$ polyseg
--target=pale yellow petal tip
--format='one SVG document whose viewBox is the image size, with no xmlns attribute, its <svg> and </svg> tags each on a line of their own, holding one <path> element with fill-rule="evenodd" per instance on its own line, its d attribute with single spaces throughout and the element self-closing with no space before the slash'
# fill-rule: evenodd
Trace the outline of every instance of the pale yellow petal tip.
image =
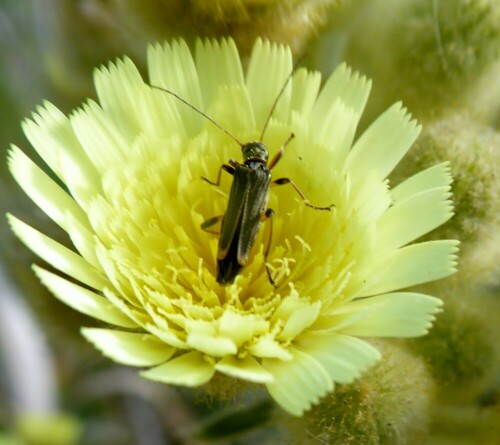
<svg viewBox="0 0 500 445">
<path fill-rule="evenodd" d="M 147 58 L 149 64 L 150 62 L 156 58 L 158 54 L 160 54 L 162 50 L 162 46 L 159 41 L 158 42 L 152 43 L 148 44 L 147 49 Z"/>
<path fill-rule="evenodd" d="M 81 335 L 90 342 L 93 343 L 93 341 L 95 337 L 95 332 L 96 328 L 86 327 L 81 327 L 80 330 Z"/>
<path fill-rule="evenodd" d="M 187 344 L 194 349 L 215 357 L 224 357 L 224 356 L 236 354 L 238 349 L 236 344 L 231 338 L 225 337 L 219 337 L 208 335 L 205 333 L 189 333 L 186 340 Z"/>
<path fill-rule="evenodd" d="M 429 306 L 427 310 L 426 318 L 423 324 L 421 332 L 416 332 L 410 337 L 419 337 L 427 335 L 432 328 L 439 314 L 443 312 L 444 304 L 443 300 L 439 298 L 430 296 L 426 296 Z"/>
<path fill-rule="evenodd" d="M 437 319 L 438 315 L 444 312 L 444 302 L 440 298 L 434 297 L 428 297 L 433 299 L 434 306 L 430 308 L 428 314 L 428 319 L 427 317 L 428 322 L 421 335 L 422 336 L 427 335 Z"/>
<path fill-rule="evenodd" d="M 456 273 L 458 270 L 459 256 L 460 246 L 461 242 L 458 240 L 449 240 L 451 247 L 450 251 L 449 260 L 450 275 Z"/>
<path fill-rule="evenodd" d="M 427 170 L 436 170 L 437 175 L 441 176 L 443 180 L 442 182 L 447 185 L 449 190 L 451 190 L 451 186 L 453 182 L 453 177 L 451 169 L 451 165 L 450 161 L 445 161 L 434 165 Z"/>
<path fill-rule="evenodd" d="M 13 144 L 11 144 L 7 152 L 7 165 L 11 174 L 15 177 L 17 182 L 17 175 L 22 173 L 22 162 L 25 155 L 20 148 Z"/>
<path fill-rule="evenodd" d="M 164 383 L 176 385 L 192 387 L 200 386 L 211 380 L 215 372 L 214 365 L 205 359 L 203 355 L 196 351 L 192 351 L 179 356 L 162 365 L 140 372 L 141 376 L 148 379 Z"/>
<path fill-rule="evenodd" d="M 412 336 L 412 338 L 416 338 L 421 337 L 428 335 L 431 330 L 433 327 L 437 319 L 437 315 L 444 311 L 441 309 L 436 309 L 434 313 L 429 315 L 427 323 L 420 333 L 416 333 L 416 334 Z"/>
<path fill-rule="evenodd" d="M 370 91 L 372 84 L 372 80 L 362 73 L 356 70 L 349 66 L 346 62 L 341 62 L 338 66 L 334 72 L 334 74 L 337 72 L 342 74 L 345 79 L 357 85 L 360 90 L 366 88 Z"/>
<path fill-rule="evenodd" d="M 23 241 L 23 229 L 26 228 L 31 228 L 26 224 L 17 218 L 17 217 L 10 213 L 7 213 L 6 216 L 7 221 L 11 229 L 18 238 L 22 241 Z"/>
<path fill-rule="evenodd" d="M 215 369 L 220 372 L 229 376 L 257 383 L 265 384 L 274 382 L 274 376 L 269 372 L 255 359 L 250 356 L 248 356 L 243 359 L 239 359 L 233 356 L 229 356 L 224 358 L 215 364 Z"/>
<path fill-rule="evenodd" d="M 113 331 L 97 328 L 89 328 L 83 327 L 79 329 L 82 336 L 106 357 L 116 362 L 130 366 L 143 366 L 148 365 L 135 357 L 133 352 L 128 351 L 124 353 L 122 344 L 121 346 L 115 337 L 114 339 Z"/>
<path fill-rule="evenodd" d="M 118 330 L 114 329 L 92 328 L 81 328 L 81 334 L 107 357 L 116 362 L 127 365 L 140 367 L 153 366 L 167 361 L 172 357 L 176 349 L 167 345 L 155 337 L 149 334 Z"/>
<path fill-rule="evenodd" d="M 441 299 L 436 297 L 432 297 L 435 299 L 435 314 L 443 312 L 444 305 L 444 301 Z"/>
<path fill-rule="evenodd" d="M 65 115 L 53 104 L 47 100 L 43 100 L 41 105 L 36 106 L 30 117 L 27 117 L 21 121 L 21 127 L 24 133 L 32 144 L 37 138 L 37 131 L 45 131 L 50 132 L 51 127 L 55 124 L 59 123 L 65 119 Z"/>
<path fill-rule="evenodd" d="M 185 40 L 181 38 L 177 38 L 179 39 L 174 39 L 170 41 L 164 41 L 163 44 L 159 44 L 154 46 L 150 46 L 153 52 L 158 51 L 160 52 L 155 55 L 170 55 L 191 54 L 188 46 Z"/>
<path fill-rule="evenodd" d="M 109 61 L 107 65 L 103 65 L 94 69 L 93 74 L 94 82 L 99 98 L 103 102 L 101 105 L 105 104 L 106 93 L 111 90 L 122 90 L 126 92 L 126 94 L 133 94 L 134 86 L 143 83 L 142 77 L 134 63 L 129 57 L 124 56 L 113 61 Z"/>
<path fill-rule="evenodd" d="M 453 177 L 451 169 L 451 162 L 449 161 L 445 161 L 436 165 L 442 169 L 442 174 L 448 179 L 450 186 L 453 182 Z"/>
<path fill-rule="evenodd" d="M 99 347 L 96 343 L 96 335 L 95 329 L 97 328 L 85 327 L 81 327 L 80 330 L 81 335 L 88 341 L 94 345 L 95 347 L 99 349 L 104 353 Z"/>
<path fill-rule="evenodd" d="M 252 57 L 258 56 L 264 59 L 271 59 L 278 56 L 286 54 L 291 58 L 291 51 L 290 47 L 281 43 L 258 37 L 252 51 Z"/>
<path fill-rule="evenodd" d="M 198 37 L 197 36 L 195 44 L 197 51 L 206 51 L 211 52 L 215 50 L 223 53 L 223 54 L 229 51 L 231 52 L 237 49 L 236 45 L 234 41 L 231 37 L 224 37 L 219 39 L 215 38 L 206 37 L 202 38 Z"/>
<path fill-rule="evenodd" d="M 396 101 L 388 110 L 394 110 L 402 123 L 403 123 L 407 126 L 408 130 L 412 132 L 416 138 L 420 133 L 422 129 L 422 125 L 418 121 L 411 113 L 408 109 L 403 103 L 402 101 Z"/>
<path fill-rule="evenodd" d="M 46 284 L 44 282 L 45 274 L 48 273 L 46 270 L 35 264 L 33 264 L 32 263 L 31 268 L 39 280 L 44 284 Z"/>
<path fill-rule="evenodd" d="M 119 61 L 121 60 L 118 58 L 113 61 L 109 61 L 109 62 L 93 69 L 93 74 L 94 84 L 98 85 L 105 80 L 113 76 L 117 75 Z"/>
</svg>

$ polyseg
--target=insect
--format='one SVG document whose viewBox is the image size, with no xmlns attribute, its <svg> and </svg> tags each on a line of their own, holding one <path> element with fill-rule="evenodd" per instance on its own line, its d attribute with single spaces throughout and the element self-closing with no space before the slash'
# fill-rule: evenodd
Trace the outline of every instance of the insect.
<svg viewBox="0 0 500 445">
<path fill-rule="evenodd" d="M 201 224 L 201 228 L 210 233 L 220 234 L 210 228 L 221 221 L 220 237 L 218 245 L 216 281 L 223 285 L 231 284 L 244 266 L 248 263 L 250 253 L 254 244 L 262 222 L 268 220 L 270 224 L 269 236 L 264 251 L 265 267 L 270 282 L 273 286 L 277 287 L 267 262 L 267 258 L 271 247 L 273 210 L 267 207 L 270 186 L 290 184 L 301 197 L 305 205 L 317 210 L 330 210 L 334 205 L 322 207 L 311 204 L 299 188 L 290 178 L 284 177 L 272 180 L 271 170 L 276 166 L 283 155 L 286 147 L 294 137 L 293 132 L 270 161 L 267 147 L 262 141 L 270 120 L 279 100 L 298 65 L 299 60 L 284 83 L 273 104 L 266 120 L 258 141 L 242 143 L 224 128 L 202 111 L 198 109 L 175 93 L 165 88 L 155 86 L 151 87 L 167 92 L 206 118 L 233 139 L 242 149 L 243 163 L 231 159 L 220 167 L 215 181 L 202 177 L 208 183 L 216 186 L 220 185 L 222 171 L 229 173 L 233 178 L 228 204 L 225 214 L 210 218 Z"/>
</svg>

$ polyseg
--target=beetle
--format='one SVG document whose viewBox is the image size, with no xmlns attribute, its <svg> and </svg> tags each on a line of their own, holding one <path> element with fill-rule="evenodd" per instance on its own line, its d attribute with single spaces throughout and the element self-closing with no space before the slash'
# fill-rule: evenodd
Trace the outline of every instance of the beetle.
<svg viewBox="0 0 500 445">
<path fill-rule="evenodd" d="M 285 147 L 294 138 L 293 133 L 268 164 L 268 148 L 260 141 L 252 141 L 241 145 L 244 162 L 240 163 L 232 159 L 220 167 L 217 179 L 214 183 L 203 176 L 204 180 L 214 185 L 219 185 L 222 171 L 225 171 L 233 176 L 226 213 L 206 220 L 201 226 L 205 231 L 221 220 L 221 227 L 217 257 L 217 282 L 224 285 L 232 283 L 242 268 L 247 264 L 250 251 L 254 243 L 262 222 L 268 219 L 271 223 L 269 238 L 264 250 L 264 257 L 267 261 L 272 235 L 272 218 L 274 211 L 266 206 L 271 185 L 281 185 L 288 184 L 292 185 L 307 206 L 319 210 L 330 210 L 332 206 L 321 207 L 311 204 L 295 183 L 289 178 L 284 177 L 271 181 L 271 172 L 283 155 Z M 270 283 L 276 287 L 276 285 L 266 261 L 266 270 Z"/>
<path fill-rule="evenodd" d="M 216 181 L 212 181 L 205 177 L 201 178 L 209 183 L 216 186 L 220 185 L 222 171 L 229 173 L 233 178 L 227 208 L 225 214 L 210 218 L 201 224 L 201 228 L 209 233 L 220 234 L 210 228 L 221 221 L 220 236 L 218 246 L 216 280 L 220 285 L 227 285 L 233 283 L 236 277 L 248 262 L 250 253 L 254 244 L 262 222 L 266 220 L 270 220 L 270 230 L 269 237 L 264 250 L 265 265 L 270 284 L 277 287 L 267 263 L 267 259 L 271 244 L 272 234 L 272 218 L 274 211 L 267 207 L 270 186 L 290 184 L 301 197 L 305 205 L 317 210 L 330 210 L 334 205 L 322 207 L 311 204 L 296 184 L 289 178 L 284 177 L 272 180 L 271 170 L 275 167 L 283 155 L 286 147 L 294 137 L 293 132 L 272 159 L 268 161 L 269 155 L 267 147 L 262 141 L 269 122 L 278 102 L 300 61 L 300 59 L 294 66 L 277 96 L 271 108 L 258 141 L 242 143 L 224 128 L 206 114 L 173 92 L 165 88 L 152 85 L 151 87 L 167 92 L 203 116 L 228 135 L 241 147 L 243 156 L 243 163 L 230 159 L 227 164 L 223 164 L 219 169 Z"/>
</svg>

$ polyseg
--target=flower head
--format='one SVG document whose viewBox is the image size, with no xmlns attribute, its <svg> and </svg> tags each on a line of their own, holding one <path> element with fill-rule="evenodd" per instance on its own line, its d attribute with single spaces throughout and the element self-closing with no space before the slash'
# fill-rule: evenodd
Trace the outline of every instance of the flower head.
<svg viewBox="0 0 500 445">
<path fill-rule="evenodd" d="M 245 265 L 229 286 L 216 282 L 217 234 L 200 229 L 204 221 L 226 213 L 232 177 L 223 171 L 219 187 L 208 184 L 201 177 L 215 180 L 221 164 L 243 157 L 233 139 L 183 102 L 151 85 L 169 89 L 205 113 L 242 142 L 258 140 L 275 99 L 293 68 L 290 49 L 257 40 L 245 72 L 232 40 L 198 42 L 193 56 L 184 42 L 151 46 L 148 55 L 150 83 L 145 82 L 132 62 L 126 58 L 94 73 L 99 103 L 91 101 L 67 117 L 48 102 L 23 126 L 28 139 L 65 187 L 61 187 L 14 146 L 9 154 L 10 170 L 26 193 L 68 234 L 76 250 L 70 250 L 10 215 L 11 226 L 24 243 L 63 275 L 34 266 L 38 277 L 61 301 L 111 327 L 82 329 L 83 335 L 113 361 L 145 368 L 142 376 L 169 384 L 197 386 L 207 383 L 217 373 L 265 385 L 273 398 L 287 411 L 298 416 L 339 383 L 350 382 L 379 359 L 379 352 L 361 337 L 411 337 L 426 334 L 442 302 L 435 297 L 398 290 L 452 274 L 457 242 L 448 240 L 408 244 L 451 218 L 449 166 L 440 164 L 419 173 L 391 189 L 386 178 L 418 136 L 419 127 L 398 103 L 391 107 L 355 141 L 356 128 L 370 90 L 370 82 L 341 65 L 320 89 L 320 73 L 298 69 L 284 89 L 263 138 L 272 158 L 293 131 L 294 136 L 272 173 L 274 178 L 290 177 L 311 203 L 321 206 L 335 205 L 329 212 L 307 207 L 290 184 L 270 189 L 268 207 L 274 209 L 272 237 L 267 262 L 265 252 L 270 232 L 268 223 L 263 223 Z M 266 272 L 266 262 L 277 287 L 273 287 Z"/>
</svg>

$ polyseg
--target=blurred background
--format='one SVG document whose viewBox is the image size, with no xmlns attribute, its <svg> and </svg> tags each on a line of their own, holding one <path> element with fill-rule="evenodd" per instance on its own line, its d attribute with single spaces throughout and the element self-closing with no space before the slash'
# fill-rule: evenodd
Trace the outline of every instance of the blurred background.
<svg viewBox="0 0 500 445">
<path fill-rule="evenodd" d="M 500 396 L 499 237 L 500 75 L 500 5 L 493 1 L 451 0 L 213 0 L 0 0 L 0 445 L 136 444 L 141 445 L 218 443 L 223 444 L 327 443 L 338 444 L 500 444 Z M 426 404 L 422 404 L 407 388 L 390 400 L 417 410 L 418 429 L 398 424 L 398 434 L 368 433 L 355 422 L 343 424 L 347 432 L 334 432 L 339 420 L 357 416 L 368 423 L 392 424 L 391 411 L 360 398 L 350 404 L 334 399 L 327 402 L 336 407 L 322 423 L 312 418 L 299 422 L 299 433 L 264 397 L 245 404 L 245 396 L 235 402 L 206 401 L 206 396 L 141 380 L 135 370 L 113 365 L 79 336 L 79 326 L 92 326 L 95 322 L 62 305 L 39 284 L 29 266 L 38 260 L 13 236 L 3 215 L 8 211 L 63 243 L 70 244 L 16 186 L 7 169 L 6 152 L 11 143 L 18 145 L 34 159 L 38 158 L 22 134 L 21 121 L 46 99 L 67 113 L 94 95 L 92 80 L 93 68 L 126 53 L 144 71 L 147 44 L 180 36 L 192 43 L 197 36 L 233 36 L 245 59 L 257 35 L 290 45 L 296 57 L 306 52 L 305 66 L 329 74 L 342 60 L 374 80 L 373 92 L 361 126 L 366 126 L 377 114 L 398 99 L 424 124 L 424 131 L 413 152 L 393 175 L 393 182 L 434 163 L 450 159 L 455 180 L 456 217 L 434 236 L 462 240 L 461 270 L 456 277 L 429 290 L 444 299 L 449 310 L 426 340 L 400 345 L 424 364 Z M 354 393 L 359 394 L 359 387 L 345 388 L 344 396 Z M 382 390 L 374 384 L 372 395 Z"/>
</svg>

